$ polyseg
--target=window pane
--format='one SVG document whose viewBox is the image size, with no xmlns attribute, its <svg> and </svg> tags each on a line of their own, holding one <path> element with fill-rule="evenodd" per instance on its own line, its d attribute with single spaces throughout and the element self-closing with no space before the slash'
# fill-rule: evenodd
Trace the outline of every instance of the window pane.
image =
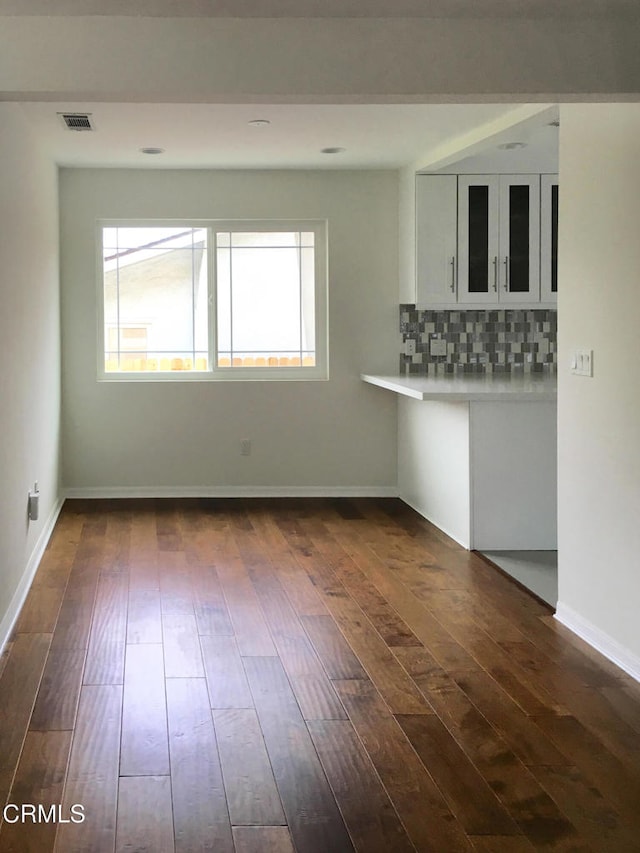
<svg viewBox="0 0 640 853">
<path fill-rule="evenodd" d="M 218 333 L 217 346 L 219 367 L 289 367 L 310 366 L 315 363 L 315 283 L 314 232 L 231 232 L 231 241 L 217 239 L 216 268 Z"/>
<path fill-rule="evenodd" d="M 223 350 L 230 353 L 231 349 L 231 249 L 220 246 L 219 234 L 217 240 L 218 245 L 216 271 L 217 307 L 217 331 L 218 351 Z M 226 246 L 230 246 L 230 234 L 222 235 L 227 237 Z"/>
<path fill-rule="evenodd" d="M 297 247 L 301 245 L 308 246 L 314 246 L 314 232 L 286 232 L 282 231 L 274 232 L 242 232 L 238 231 L 231 234 L 232 247 Z"/>
<path fill-rule="evenodd" d="M 193 237 L 197 242 L 204 234 L 204 229 L 194 229 L 186 226 L 182 227 L 156 227 L 133 226 L 112 228 L 107 227 L 103 229 L 103 247 L 108 248 L 116 248 L 121 251 L 128 248 L 139 249 L 149 246 L 157 248 L 162 246 L 175 247 L 190 245 Z"/>
<path fill-rule="evenodd" d="M 148 365 L 140 360 L 153 359 L 153 370 L 196 370 L 196 354 L 200 360 L 208 348 L 206 233 L 203 229 L 167 228 L 104 228 L 104 285 L 105 349 L 107 356 L 107 370 L 148 370 Z M 112 248 L 105 245 L 110 240 L 117 244 Z"/>
<path fill-rule="evenodd" d="M 306 248 L 301 250 L 301 274 L 302 296 L 301 326 L 302 336 L 301 345 L 303 350 L 315 351 L 316 344 L 315 337 L 315 255 L 313 249 Z"/>
<path fill-rule="evenodd" d="M 300 350 L 300 277 L 297 249 L 234 249 L 232 259 L 232 323 L 233 349 L 263 350 L 270 348 L 281 350 Z"/>
<path fill-rule="evenodd" d="M 118 228 L 108 228 L 106 227 L 102 229 L 102 243 L 105 256 L 108 254 L 113 254 L 113 249 L 118 247 Z"/>
</svg>

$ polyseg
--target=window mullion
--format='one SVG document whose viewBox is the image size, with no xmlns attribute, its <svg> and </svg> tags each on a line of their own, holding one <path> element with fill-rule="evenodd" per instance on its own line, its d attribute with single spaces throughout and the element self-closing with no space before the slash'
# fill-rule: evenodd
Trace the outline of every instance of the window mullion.
<svg viewBox="0 0 640 853">
<path fill-rule="evenodd" d="M 191 237 L 191 300 L 191 322 L 192 344 L 192 369 L 196 370 L 196 296 L 195 273 L 195 230 L 192 228 Z"/>
<path fill-rule="evenodd" d="M 300 358 L 300 367 L 303 363 L 303 290 L 302 269 L 302 259 L 303 255 L 302 240 L 302 232 L 298 232 L 298 268 L 299 290 L 299 346 L 300 350 L 299 354 Z"/>
<path fill-rule="evenodd" d="M 209 370 L 212 371 L 217 365 L 216 351 L 217 343 L 217 231 L 212 227 L 208 227 L 207 232 L 208 255 L 207 262 L 207 287 L 208 309 L 208 356 Z"/>
<path fill-rule="evenodd" d="M 229 311 L 230 323 L 229 332 L 230 354 L 230 366 L 233 367 L 234 348 L 233 333 L 233 238 L 234 232 L 230 229 L 229 236 Z"/>
<path fill-rule="evenodd" d="M 119 229 L 116 229 L 116 322 L 118 370 L 122 370 L 121 355 L 121 340 L 120 317 L 120 265 L 119 242 Z"/>
</svg>

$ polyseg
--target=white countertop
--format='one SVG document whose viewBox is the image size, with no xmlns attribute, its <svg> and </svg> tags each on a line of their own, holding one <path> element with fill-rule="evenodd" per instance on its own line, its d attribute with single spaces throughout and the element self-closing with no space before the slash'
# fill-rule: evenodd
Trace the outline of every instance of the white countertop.
<svg viewBox="0 0 640 853">
<path fill-rule="evenodd" d="M 361 374 L 361 379 L 366 382 L 408 397 L 420 400 L 467 401 L 555 401 L 557 396 L 557 375 L 523 373 L 503 374 L 482 374 L 426 376 L 375 375 Z"/>
</svg>

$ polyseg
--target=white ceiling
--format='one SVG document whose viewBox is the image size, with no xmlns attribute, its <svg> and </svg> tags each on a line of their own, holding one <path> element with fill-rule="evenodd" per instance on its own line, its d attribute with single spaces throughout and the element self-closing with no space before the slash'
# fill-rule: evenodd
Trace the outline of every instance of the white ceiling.
<svg viewBox="0 0 640 853">
<path fill-rule="evenodd" d="M 375 168 L 397 168 L 417 160 L 429 152 L 513 111 L 514 105 L 476 104 L 301 105 L 78 103 L 29 103 L 19 105 L 51 156 L 59 165 L 77 167 L 229 168 Z M 58 115 L 62 111 L 90 112 L 96 128 L 94 132 L 67 131 Z M 151 146 L 166 149 L 162 155 L 144 155 L 138 149 Z M 333 155 L 320 153 L 324 147 L 343 147 L 346 151 Z M 253 127 L 248 122 L 254 119 L 267 119 L 272 123 L 265 127 Z M 520 153 L 521 158 L 534 152 L 534 146 Z"/>
<path fill-rule="evenodd" d="M 546 173 L 556 173 L 558 169 L 558 159 L 559 137 L 558 127 L 548 123 L 547 119 L 557 120 L 557 112 L 552 116 L 545 116 L 545 120 L 540 124 L 531 124 L 501 135 L 499 140 L 493 139 L 490 145 L 476 150 L 468 156 L 464 156 L 438 170 L 444 172 L 454 172 L 458 174 L 493 174 Z M 524 143 L 525 148 L 505 149 L 500 146 L 509 142 Z"/>
<path fill-rule="evenodd" d="M 293 18 L 334 17 L 394 18 L 409 17 L 468 17 L 472 18 L 495 17 L 548 17 L 578 18 L 597 16 L 622 15 L 638 16 L 638 0 L 0 0 L 0 15 L 45 15 L 49 16 L 92 15 L 154 16 L 163 17 Z"/>
</svg>

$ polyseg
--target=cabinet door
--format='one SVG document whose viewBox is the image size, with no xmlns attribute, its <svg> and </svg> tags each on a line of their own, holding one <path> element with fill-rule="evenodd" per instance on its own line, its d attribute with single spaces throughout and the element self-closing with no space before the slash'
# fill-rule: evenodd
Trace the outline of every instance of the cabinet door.
<svg viewBox="0 0 640 853">
<path fill-rule="evenodd" d="M 453 175 L 416 175 L 416 303 L 420 306 L 456 304 L 457 295 L 457 255 L 457 177 Z"/>
<path fill-rule="evenodd" d="M 528 303 L 540 301 L 540 261 L 539 257 L 540 235 L 540 176 L 522 175 L 501 175 L 500 180 L 500 206 L 498 296 L 500 302 Z"/>
<path fill-rule="evenodd" d="M 465 176 L 458 177 L 458 295 L 460 303 L 493 303 L 497 302 L 498 276 L 499 179 L 495 176 Z"/>
<path fill-rule="evenodd" d="M 558 231 L 558 175 L 541 175 L 541 302 L 555 302 L 557 298 L 557 261 Z"/>
</svg>

